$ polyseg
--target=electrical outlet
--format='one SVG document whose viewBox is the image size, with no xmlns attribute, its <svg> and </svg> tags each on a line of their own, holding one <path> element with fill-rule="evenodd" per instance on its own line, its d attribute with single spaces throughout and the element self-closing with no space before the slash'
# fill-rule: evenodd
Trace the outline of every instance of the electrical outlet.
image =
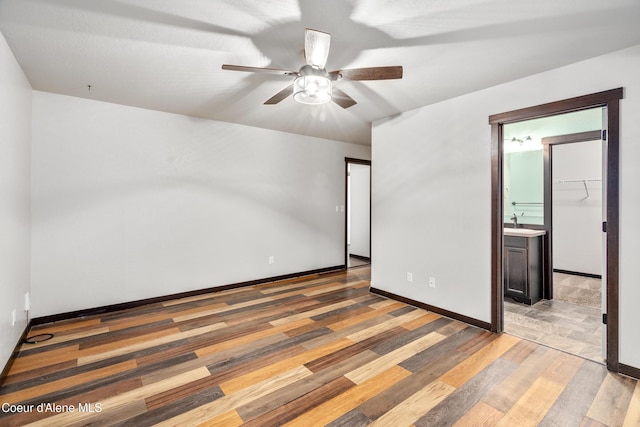
<svg viewBox="0 0 640 427">
<path fill-rule="evenodd" d="M 270 256 L 268 261 L 270 265 L 271 264 L 274 264 L 275 261 L 274 256 Z"/>
<path fill-rule="evenodd" d="M 413 282 L 413 276 L 411 272 L 407 272 L 406 278 L 407 276 L 407 281 L 411 283 Z"/>
<path fill-rule="evenodd" d="M 429 287 L 431 288 L 435 288 L 436 286 L 436 282 L 435 277 L 429 277 Z"/>
<path fill-rule="evenodd" d="M 12 319 L 11 326 L 15 326 L 16 322 L 17 322 L 17 318 L 16 309 L 13 309 L 12 314 Z"/>
</svg>

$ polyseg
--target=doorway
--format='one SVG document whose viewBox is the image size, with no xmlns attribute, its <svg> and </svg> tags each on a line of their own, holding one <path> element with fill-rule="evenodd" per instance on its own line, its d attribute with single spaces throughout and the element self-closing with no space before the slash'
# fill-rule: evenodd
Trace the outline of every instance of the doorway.
<svg viewBox="0 0 640 427">
<path fill-rule="evenodd" d="M 607 138 L 606 151 L 606 172 L 604 176 L 606 183 L 606 211 L 604 227 L 606 227 L 606 245 L 603 277 L 606 287 L 603 297 L 605 301 L 603 319 L 607 325 L 604 339 L 606 350 L 606 363 L 609 370 L 619 372 L 618 351 L 618 266 L 619 234 L 618 226 L 619 184 L 618 166 L 619 162 L 619 100 L 623 98 L 623 88 L 611 90 L 494 115 L 489 118 L 489 122 L 492 127 L 492 236 L 491 263 L 491 291 L 492 295 L 491 314 L 491 330 L 501 333 L 504 329 L 504 284 L 503 255 L 505 239 L 504 196 L 503 192 L 504 174 L 504 125 L 544 117 L 550 117 L 566 113 L 602 107 L 606 109 L 606 116 L 604 123 Z M 544 261 L 550 254 L 549 250 L 543 256 Z M 551 242 L 545 242 L 544 247 L 548 247 Z"/>
<path fill-rule="evenodd" d="M 603 215 L 603 145 L 602 134 L 603 108 L 594 108 L 505 125 L 504 159 L 505 235 L 504 262 L 505 274 L 504 330 L 511 334 L 601 363 L 606 359 L 603 353 L 602 299 L 603 241 L 601 226 Z M 524 233 L 535 229 L 535 235 Z"/>
<path fill-rule="evenodd" d="M 346 200 L 345 227 L 345 265 L 346 269 L 370 265 L 371 261 L 371 161 L 365 160 L 346 158 L 345 163 Z"/>
</svg>

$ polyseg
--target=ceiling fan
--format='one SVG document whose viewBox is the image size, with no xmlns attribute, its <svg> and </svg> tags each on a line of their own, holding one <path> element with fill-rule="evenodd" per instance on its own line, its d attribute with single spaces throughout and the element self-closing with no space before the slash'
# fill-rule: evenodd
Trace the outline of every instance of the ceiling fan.
<svg viewBox="0 0 640 427">
<path fill-rule="evenodd" d="M 393 66 L 358 68 L 332 71 L 328 72 L 325 67 L 329 52 L 331 36 L 329 33 L 311 29 L 305 29 L 305 45 L 304 49 L 306 64 L 301 67 L 299 71 L 293 71 L 271 68 L 266 68 L 223 64 L 221 69 L 236 71 L 264 73 L 295 77 L 294 82 L 263 103 L 269 105 L 277 104 L 292 94 L 295 100 L 304 104 L 323 104 L 331 100 L 343 108 L 348 108 L 356 104 L 356 101 L 340 89 L 333 87 L 332 83 L 341 79 L 354 80 L 376 80 L 399 79 L 403 76 L 403 66 Z"/>
</svg>

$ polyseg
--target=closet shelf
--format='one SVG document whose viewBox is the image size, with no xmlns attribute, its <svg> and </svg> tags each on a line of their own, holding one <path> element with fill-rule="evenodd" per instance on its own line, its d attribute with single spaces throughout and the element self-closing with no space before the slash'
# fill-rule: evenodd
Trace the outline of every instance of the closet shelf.
<svg viewBox="0 0 640 427">
<path fill-rule="evenodd" d="M 599 179 L 573 179 L 571 180 L 553 180 L 554 184 L 578 183 L 582 183 L 584 186 L 584 190 L 585 188 L 586 195 L 583 200 L 589 198 L 590 196 L 587 184 L 587 182 L 600 182 L 603 180 Z"/>
</svg>

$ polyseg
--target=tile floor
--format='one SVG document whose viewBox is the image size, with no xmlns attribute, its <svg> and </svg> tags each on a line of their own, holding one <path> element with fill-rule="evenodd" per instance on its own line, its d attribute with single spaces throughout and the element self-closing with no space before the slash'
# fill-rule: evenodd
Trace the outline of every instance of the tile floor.
<svg viewBox="0 0 640 427">
<path fill-rule="evenodd" d="M 554 272 L 553 278 L 554 282 L 554 299 L 588 307 L 601 308 L 601 279 L 585 277 Z"/>
<path fill-rule="evenodd" d="M 370 263 L 366 261 L 359 258 L 353 257 L 351 256 L 350 255 L 348 263 L 349 262 L 348 268 L 364 266 L 365 265 L 369 265 Z"/>
<path fill-rule="evenodd" d="M 509 299 L 505 300 L 504 311 L 505 332 L 523 338 L 601 363 L 605 362 L 602 356 L 602 332 L 600 300 L 600 280 L 558 273 L 554 273 L 554 284 L 555 300 L 543 300 L 531 306 L 513 302 Z"/>
</svg>

